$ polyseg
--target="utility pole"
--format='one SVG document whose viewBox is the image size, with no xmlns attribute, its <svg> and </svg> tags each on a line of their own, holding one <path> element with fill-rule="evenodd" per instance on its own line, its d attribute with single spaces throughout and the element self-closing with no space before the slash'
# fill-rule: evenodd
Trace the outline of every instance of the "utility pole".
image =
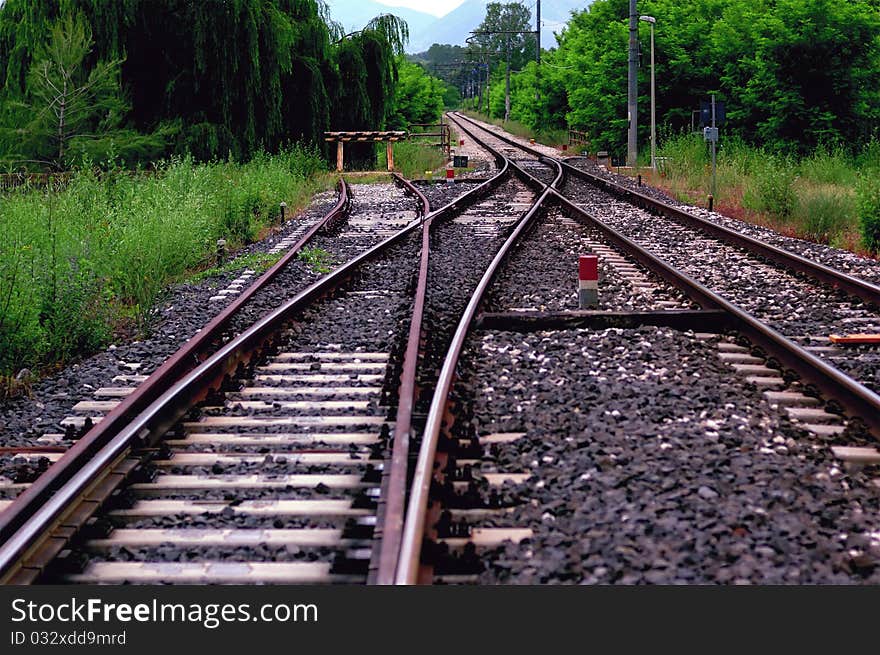
<svg viewBox="0 0 880 655">
<path fill-rule="evenodd" d="M 638 91 L 637 87 L 638 65 L 638 23 L 637 0 L 630 0 L 629 4 L 630 12 L 630 24 L 628 82 L 628 117 L 629 125 L 628 134 L 627 165 L 634 168 L 637 163 L 637 107 Z"/>
<path fill-rule="evenodd" d="M 509 120 L 510 110 L 510 77 L 511 57 L 510 36 L 507 34 L 506 45 L 506 70 L 505 93 L 505 111 L 504 120 L 505 124 Z"/>
<path fill-rule="evenodd" d="M 541 0 L 536 0 L 536 44 L 537 48 L 536 53 L 536 101 L 540 101 L 540 73 L 541 51 Z"/>
<path fill-rule="evenodd" d="M 537 44 L 536 61 L 537 64 L 540 65 L 541 57 L 541 0 L 536 0 L 536 40 Z"/>
<path fill-rule="evenodd" d="M 486 113 L 487 117 L 491 118 L 491 59 L 487 51 L 486 81 Z"/>
</svg>

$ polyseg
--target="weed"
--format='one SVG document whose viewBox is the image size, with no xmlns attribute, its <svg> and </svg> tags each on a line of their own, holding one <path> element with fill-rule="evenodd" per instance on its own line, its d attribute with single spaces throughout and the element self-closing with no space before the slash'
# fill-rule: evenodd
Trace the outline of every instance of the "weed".
<svg viewBox="0 0 880 655">
<path fill-rule="evenodd" d="M 880 253 L 880 184 L 873 175 L 862 175 L 857 188 L 859 227 L 863 245 L 872 253 Z"/>
<path fill-rule="evenodd" d="M 857 154 L 851 155 L 841 148 L 824 147 L 798 162 L 772 154 L 735 139 L 728 139 L 723 142 L 718 154 L 716 201 L 732 209 L 738 216 L 761 223 L 800 237 L 843 247 L 856 248 L 860 231 L 862 244 L 868 248 L 880 249 L 880 192 L 868 182 L 880 172 L 880 141 L 871 141 Z M 711 182 L 706 147 L 699 134 L 664 135 L 658 155 L 665 157 L 662 183 L 681 199 L 703 200 Z"/>
<path fill-rule="evenodd" d="M 856 201 L 853 193 L 846 188 L 829 185 L 809 185 L 803 184 L 798 189 L 797 199 L 791 218 L 797 232 L 816 242 L 830 244 L 838 242 L 842 234 L 852 229 L 856 221 Z"/>
<path fill-rule="evenodd" d="M 403 176 L 410 179 L 423 177 L 426 170 L 435 170 L 443 166 L 446 161 L 444 151 L 438 147 L 430 145 L 427 141 L 402 141 L 394 143 L 394 169 Z M 380 143 L 379 148 L 378 159 L 380 168 L 385 169 L 387 165 L 385 143 Z"/>
<path fill-rule="evenodd" d="M 26 366 L 35 370 L 101 349 L 119 325 L 143 325 L 164 286 L 191 271 L 203 268 L 218 239 L 226 239 L 230 251 L 242 246 L 279 217 L 278 205 L 283 199 L 292 210 L 304 206 L 316 191 L 332 186 L 333 177 L 317 174 L 325 165 L 315 152 L 297 147 L 277 155 L 257 155 L 250 163 L 222 162 L 197 164 L 188 158 L 176 158 L 157 164 L 157 174 L 148 177 L 111 172 L 98 179 L 88 167 L 71 174 L 63 187 L 14 189 L 0 194 L 0 375 L 8 375 Z"/>
<path fill-rule="evenodd" d="M 261 273 L 270 268 L 281 259 L 284 253 L 251 253 L 253 254 L 243 255 L 218 266 L 203 270 L 186 277 L 186 281 L 193 283 L 222 274 L 236 272 L 248 269 Z"/>
<path fill-rule="evenodd" d="M 306 263 L 315 273 L 324 274 L 330 272 L 332 261 L 332 255 L 327 251 L 317 247 L 313 247 L 302 250 L 297 257 Z"/>
<path fill-rule="evenodd" d="M 796 178 L 794 168 L 787 160 L 777 159 L 770 159 L 748 187 L 744 198 L 744 202 L 747 208 L 767 212 L 781 218 L 786 218 L 791 214 L 794 208 L 796 199 L 793 185 Z"/>
</svg>

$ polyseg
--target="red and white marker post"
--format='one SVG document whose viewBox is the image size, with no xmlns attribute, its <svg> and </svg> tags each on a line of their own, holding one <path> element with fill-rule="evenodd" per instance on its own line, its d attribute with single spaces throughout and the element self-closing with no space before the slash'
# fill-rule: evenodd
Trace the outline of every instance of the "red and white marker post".
<svg viewBox="0 0 880 655">
<path fill-rule="evenodd" d="M 579 309 L 593 309 L 598 308 L 598 257 L 595 255 L 584 255 L 579 257 Z"/>
<path fill-rule="evenodd" d="M 454 168 L 451 164 L 447 164 L 446 173 L 446 180 L 447 184 L 454 184 Z"/>
</svg>

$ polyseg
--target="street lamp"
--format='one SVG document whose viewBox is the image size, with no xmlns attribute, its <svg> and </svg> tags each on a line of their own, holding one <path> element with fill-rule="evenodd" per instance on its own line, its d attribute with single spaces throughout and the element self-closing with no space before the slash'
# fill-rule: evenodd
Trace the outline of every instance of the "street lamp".
<svg viewBox="0 0 880 655">
<path fill-rule="evenodd" d="M 656 127 L 655 100 L 656 96 L 655 87 L 655 61 L 654 38 L 654 27 L 657 20 L 651 16 L 640 16 L 639 21 L 650 23 L 651 27 L 651 165 L 652 171 L 656 172 Z"/>
</svg>

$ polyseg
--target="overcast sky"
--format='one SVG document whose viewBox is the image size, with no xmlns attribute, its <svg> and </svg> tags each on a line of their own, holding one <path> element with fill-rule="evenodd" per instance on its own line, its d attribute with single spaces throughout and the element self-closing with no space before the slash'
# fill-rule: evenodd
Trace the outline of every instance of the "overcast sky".
<svg viewBox="0 0 880 655">
<path fill-rule="evenodd" d="M 450 12 L 464 2 L 464 0 L 377 0 L 381 4 L 406 7 L 437 16 L 442 16 Z"/>
</svg>

